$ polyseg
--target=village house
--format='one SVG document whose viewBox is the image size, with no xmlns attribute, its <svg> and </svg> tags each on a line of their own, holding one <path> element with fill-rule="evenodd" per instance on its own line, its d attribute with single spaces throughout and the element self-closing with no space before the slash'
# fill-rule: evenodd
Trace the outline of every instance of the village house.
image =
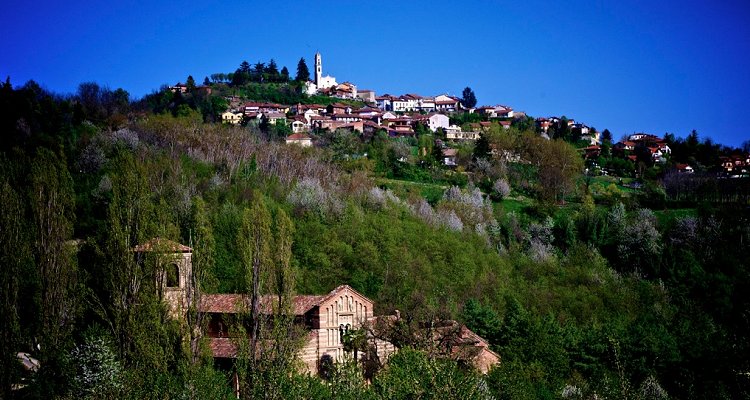
<svg viewBox="0 0 750 400">
<path fill-rule="evenodd" d="M 476 141 L 481 137 L 481 133 L 477 131 L 463 131 L 459 130 L 458 132 L 453 131 L 449 133 L 446 133 L 446 139 L 457 140 L 469 140 Z"/>
<path fill-rule="evenodd" d="M 494 106 L 485 106 L 477 108 L 476 111 L 482 115 L 488 118 L 513 118 L 513 112 L 512 108 L 506 106 L 500 105 L 496 105 Z"/>
<path fill-rule="evenodd" d="M 331 95 L 334 97 L 345 98 L 352 99 L 357 98 L 357 94 L 358 94 L 356 85 L 350 82 L 345 82 L 341 84 L 334 87 Z"/>
<path fill-rule="evenodd" d="M 364 130 L 364 126 L 363 121 L 360 120 L 351 122 L 343 120 L 338 120 L 323 118 L 314 118 L 311 122 L 311 127 L 319 129 L 327 129 L 332 131 L 338 129 L 347 129 L 352 131 L 363 132 Z"/>
<path fill-rule="evenodd" d="M 418 100 L 418 104 L 417 109 L 422 112 L 424 112 L 431 113 L 436 111 L 436 106 L 434 98 L 428 97 L 422 97 Z"/>
<path fill-rule="evenodd" d="M 583 149 L 584 157 L 586 159 L 599 157 L 601 153 L 601 146 L 597 145 L 592 145 Z"/>
<path fill-rule="evenodd" d="M 339 121 L 349 123 L 361 121 L 363 119 L 357 114 L 338 113 L 333 115 L 332 114 L 331 119 L 335 121 Z"/>
<path fill-rule="evenodd" d="M 297 115 L 307 114 L 305 113 L 311 112 L 317 115 L 321 114 L 326 112 L 326 106 L 321 105 L 317 104 L 303 104 L 299 103 L 290 107 L 290 111 Z"/>
<path fill-rule="evenodd" d="M 434 98 L 435 106 L 437 111 L 450 112 L 454 112 L 460 110 L 461 108 L 460 100 L 456 97 L 450 96 L 443 94 L 444 95 L 439 95 Z"/>
<path fill-rule="evenodd" d="M 393 111 L 393 106 L 392 104 L 394 97 L 388 94 L 384 94 L 386 95 L 378 96 L 376 98 L 376 105 L 380 110 L 385 111 Z"/>
<path fill-rule="evenodd" d="M 370 107 L 366 106 L 357 110 L 353 110 L 353 113 L 359 115 L 362 120 L 368 120 L 380 124 L 381 122 L 381 113 L 379 109 Z"/>
<path fill-rule="evenodd" d="M 392 102 L 393 111 L 398 112 L 408 112 L 416 110 L 417 106 L 417 98 L 404 96 L 392 99 L 391 104 Z"/>
<path fill-rule="evenodd" d="M 174 93 L 178 92 L 183 94 L 187 92 L 187 85 L 179 82 L 176 85 L 172 86 L 169 87 L 169 90 L 173 93 Z"/>
<path fill-rule="evenodd" d="M 746 174 L 748 171 L 748 167 L 750 167 L 750 154 L 742 154 L 737 153 L 727 156 L 723 156 L 719 157 L 721 166 L 727 173 L 736 174 Z"/>
<path fill-rule="evenodd" d="M 390 120 L 397 119 L 398 117 L 398 115 L 390 111 L 387 111 L 383 113 L 381 117 L 384 120 Z"/>
<path fill-rule="evenodd" d="M 373 90 L 361 89 L 356 93 L 355 97 L 369 104 L 373 104 L 376 103 L 376 98 L 375 93 Z"/>
<path fill-rule="evenodd" d="M 247 115 L 251 113 L 285 113 L 289 112 L 289 107 L 287 106 L 273 103 L 257 102 L 245 102 L 241 108 L 244 112 Z"/>
<path fill-rule="evenodd" d="M 551 126 L 552 122 L 546 118 L 544 118 L 540 117 L 536 119 L 536 123 L 540 130 L 545 133 L 548 131 L 550 126 Z"/>
<path fill-rule="evenodd" d="M 443 163 L 446 166 L 453 167 L 457 165 L 457 161 L 458 149 L 447 148 L 446 149 L 442 149 Z"/>
<path fill-rule="evenodd" d="M 282 113 L 274 112 L 266 112 L 262 114 L 263 118 L 263 120 L 272 125 L 281 124 L 286 124 L 286 115 Z"/>
<path fill-rule="evenodd" d="M 299 354 L 309 374 L 316 375 L 324 358 L 329 357 L 336 361 L 343 361 L 346 357 L 343 339 L 344 334 L 364 327 L 373 320 L 373 302 L 349 286 L 341 285 L 325 295 L 297 295 L 292 299 L 292 309 L 296 323 L 305 327 L 308 333 L 305 343 Z M 199 310 L 207 315 L 209 320 L 206 335 L 215 358 L 233 359 L 237 357 L 237 338 L 229 337 L 230 315 L 248 312 L 249 296 L 238 294 L 208 294 L 202 296 Z M 392 344 L 378 340 L 379 359 L 385 360 L 396 350 Z M 272 305 L 276 296 L 264 296 L 260 301 L 262 314 L 272 314 Z"/>
<path fill-rule="evenodd" d="M 293 133 L 304 133 L 310 131 L 310 124 L 308 120 L 303 116 L 295 116 L 290 125 Z"/>
<path fill-rule="evenodd" d="M 342 103 L 335 103 L 328 105 L 326 108 L 326 113 L 330 115 L 337 114 L 351 114 L 353 109 L 352 108 L 352 107 L 346 104 Z"/>
<path fill-rule="evenodd" d="M 635 149 L 636 143 L 631 141 L 621 141 L 623 142 L 618 142 L 613 146 L 613 150 L 618 151 L 631 151 Z"/>
<path fill-rule="evenodd" d="M 239 124 L 241 123 L 245 113 L 227 111 L 223 113 L 222 113 L 221 117 L 222 119 L 222 123 L 231 124 Z"/>
<path fill-rule="evenodd" d="M 430 115 L 427 119 L 428 123 L 428 126 L 431 131 L 436 132 L 440 128 L 445 129 L 449 127 L 449 117 L 443 114 L 439 114 L 435 113 Z"/>
<path fill-rule="evenodd" d="M 298 145 L 302 147 L 312 147 L 312 139 L 309 135 L 299 132 L 301 133 L 294 133 L 291 135 L 287 136 L 285 140 L 286 144 L 291 144 Z"/>
</svg>

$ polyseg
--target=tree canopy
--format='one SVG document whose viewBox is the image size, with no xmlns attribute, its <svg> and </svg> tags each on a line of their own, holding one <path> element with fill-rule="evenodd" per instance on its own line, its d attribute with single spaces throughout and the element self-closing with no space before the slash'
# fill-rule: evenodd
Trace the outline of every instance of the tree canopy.
<svg viewBox="0 0 750 400">
<path fill-rule="evenodd" d="M 310 80 L 310 72 L 308 67 L 304 58 L 300 58 L 300 59 L 297 65 L 297 70 L 295 80 L 299 82 L 306 82 Z"/>
<path fill-rule="evenodd" d="M 473 108 L 477 105 L 477 100 L 476 96 L 474 92 L 470 87 L 465 87 L 462 92 L 461 104 L 466 108 Z"/>
</svg>

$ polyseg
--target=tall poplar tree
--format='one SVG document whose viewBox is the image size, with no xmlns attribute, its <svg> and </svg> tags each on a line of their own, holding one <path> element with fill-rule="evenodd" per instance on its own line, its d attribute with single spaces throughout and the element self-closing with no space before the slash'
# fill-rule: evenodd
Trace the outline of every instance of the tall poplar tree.
<svg viewBox="0 0 750 400">
<path fill-rule="evenodd" d="M 279 208 L 276 212 L 274 220 L 274 284 L 273 291 L 277 296 L 279 312 L 286 312 L 293 295 L 294 283 L 294 275 L 291 264 L 292 248 L 292 240 L 294 228 L 292 221 L 283 209 Z"/>
<path fill-rule="evenodd" d="M 106 317 L 119 348 L 121 356 L 126 356 L 133 347 L 133 332 L 128 328 L 134 314 L 140 290 L 144 283 L 143 272 L 132 252 L 137 244 L 145 242 L 150 207 L 149 190 L 145 179 L 146 171 L 130 154 L 122 154 L 115 164 L 119 166 L 117 173 L 111 174 L 113 192 L 108 211 L 109 226 L 106 247 L 107 260 L 106 267 L 106 289 L 108 297 L 101 300 L 108 310 Z"/>
<path fill-rule="evenodd" d="M 254 191 L 253 196 L 254 201 L 251 207 L 243 211 L 242 220 L 238 236 L 238 246 L 244 271 L 246 289 L 250 294 L 250 302 L 249 306 L 250 316 L 250 355 L 251 367 L 255 367 L 257 355 L 257 346 L 261 328 L 260 313 L 261 288 L 268 276 L 273 260 L 271 252 L 271 216 L 261 193 Z"/>
<path fill-rule="evenodd" d="M 22 265 L 28 258 L 28 249 L 25 238 L 24 209 L 21 197 L 7 181 L 0 181 L 0 247 L 0 311 L 0 398 L 11 398 L 11 386 L 19 381 L 19 364 L 15 354 L 21 349 L 21 331 L 19 315 L 19 290 Z"/>
<path fill-rule="evenodd" d="M 191 306 L 188 315 L 188 325 L 189 329 L 192 363 L 196 364 L 200 355 L 199 346 L 200 332 L 205 330 L 205 321 L 202 314 L 197 312 L 204 289 L 210 293 L 216 291 L 218 284 L 214 275 L 214 255 L 215 242 L 212 227 L 206 211 L 206 205 L 202 198 L 196 197 L 193 202 L 192 209 L 192 224 L 191 245 L 193 249 L 192 262 L 192 282 L 193 292 L 187 292 L 193 296 L 187 300 Z"/>
<path fill-rule="evenodd" d="M 63 355 L 70 343 L 73 325 L 78 313 L 77 266 L 74 258 L 76 246 L 71 239 L 73 234 L 74 206 L 74 194 L 72 180 L 64 161 L 49 149 L 39 149 L 31 165 L 29 197 L 33 227 L 33 253 L 39 281 L 39 291 L 38 296 L 40 307 L 38 335 L 41 347 L 41 353 L 43 384 L 39 387 L 52 394 L 57 390 L 54 386 L 62 375 L 61 366 Z"/>
</svg>

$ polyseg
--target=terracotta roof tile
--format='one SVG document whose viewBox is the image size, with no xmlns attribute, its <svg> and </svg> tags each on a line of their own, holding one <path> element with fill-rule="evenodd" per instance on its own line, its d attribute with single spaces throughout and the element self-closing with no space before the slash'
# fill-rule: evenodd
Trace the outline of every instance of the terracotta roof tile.
<svg viewBox="0 0 750 400">
<path fill-rule="evenodd" d="M 142 244 L 135 246 L 134 251 L 137 252 L 145 252 L 156 251 L 173 252 L 190 253 L 194 250 L 189 247 L 170 240 L 156 237 Z"/>
<path fill-rule="evenodd" d="M 215 358 L 236 358 L 238 351 L 238 346 L 234 339 L 228 338 L 209 338 L 209 345 Z"/>
<path fill-rule="evenodd" d="M 297 133 L 287 136 L 286 140 L 303 140 L 310 139 L 312 138 L 308 135 L 301 133 Z"/>
<path fill-rule="evenodd" d="M 223 313 L 230 314 L 243 312 L 245 307 L 249 306 L 250 297 L 242 294 L 208 294 L 202 296 L 200 311 L 208 313 Z M 318 295 L 299 295 L 294 297 L 293 302 L 293 308 L 295 315 L 303 315 L 308 311 L 318 305 L 324 296 Z M 277 298 L 276 296 L 270 295 L 264 295 L 260 300 L 262 312 L 270 313 Z"/>
</svg>

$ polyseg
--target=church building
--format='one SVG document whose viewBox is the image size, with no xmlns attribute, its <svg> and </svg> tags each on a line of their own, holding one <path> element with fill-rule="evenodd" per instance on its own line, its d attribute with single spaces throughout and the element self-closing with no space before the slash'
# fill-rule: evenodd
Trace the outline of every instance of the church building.
<svg viewBox="0 0 750 400">
<path fill-rule="evenodd" d="M 322 71 L 322 57 L 320 52 L 316 52 L 314 59 L 315 63 L 315 72 L 314 81 L 308 81 L 306 84 L 306 91 L 308 95 L 314 95 L 320 91 L 335 87 L 338 85 L 335 78 L 329 75 L 323 76 Z"/>
<path fill-rule="evenodd" d="M 209 321 L 203 333 L 207 338 L 215 361 L 231 368 L 238 354 L 238 338 L 231 331 L 231 324 L 242 314 L 247 313 L 251 298 L 245 294 L 200 294 L 196 291 L 192 268 L 192 248 L 169 240 L 157 238 L 135 247 L 134 252 L 138 255 L 145 253 L 156 254 L 160 264 L 164 266 L 161 273 L 156 275 L 156 286 L 168 308 L 171 317 L 184 320 L 191 305 L 195 304 L 198 310 Z M 305 344 L 298 355 L 310 374 L 316 375 L 326 360 L 340 361 L 346 358 L 343 336 L 350 331 L 379 324 L 392 324 L 399 320 L 399 314 L 379 317 L 374 316 L 374 302 L 348 285 L 342 285 L 323 295 L 298 295 L 293 297 L 291 306 L 295 323 L 306 331 Z M 500 362 L 500 357 L 489 349 L 489 344 L 483 339 L 455 321 L 443 321 L 443 325 L 428 335 L 439 335 L 441 330 L 452 330 L 450 356 L 458 360 L 469 360 L 480 371 L 486 373 L 490 367 Z M 370 341 L 379 360 L 384 361 L 397 349 L 392 343 L 371 337 Z M 277 296 L 265 295 L 260 300 L 261 314 L 271 315 Z M 435 341 L 445 344 L 446 335 L 434 336 Z"/>
</svg>

